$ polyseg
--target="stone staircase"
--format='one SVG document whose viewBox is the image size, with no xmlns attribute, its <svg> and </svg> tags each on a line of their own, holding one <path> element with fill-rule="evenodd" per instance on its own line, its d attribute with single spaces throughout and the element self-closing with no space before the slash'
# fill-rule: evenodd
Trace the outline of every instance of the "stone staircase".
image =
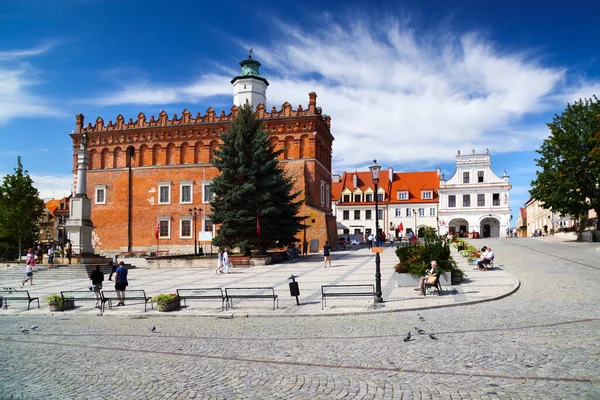
<svg viewBox="0 0 600 400">
<path fill-rule="evenodd" d="M 47 270 L 47 264 L 37 265 L 34 269 L 34 282 L 37 280 L 58 280 L 81 279 L 89 278 L 89 275 L 94 268 L 95 264 L 55 264 L 52 270 Z M 10 285 L 14 286 L 14 282 L 22 281 L 26 278 L 25 273 L 25 264 L 16 264 L 0 270 L 0 287 L 11 284 Z M 105 281 L 110 273 L 111 267 L 107 265 L 101 265 L 101 270 L 105 275 Z M 137 268 L 133 265 L 125 264 L 128 269 L 132 269 Z"/>
</svg>

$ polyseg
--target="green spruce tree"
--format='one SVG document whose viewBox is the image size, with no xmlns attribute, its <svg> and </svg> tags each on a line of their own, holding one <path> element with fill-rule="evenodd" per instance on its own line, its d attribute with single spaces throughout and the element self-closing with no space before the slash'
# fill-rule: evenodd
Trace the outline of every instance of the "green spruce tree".
<svg viewBox="0 0 600 400">
<path fill-rule="evenodd" d="M 43 211 L 44 203 L 39 197 L 39 191 L 33 186 L 33 182 L 28 173 L 23 167 L 20 156 L 17 160 L 17 167 L 14 174 L 6 175 L 0 188 L 0 240 L 6 244 L 18 246 L 19 255 L 22 254 L 23 245 L 31 245 L 34 240 L 34 233 L 37 232 L 37 222 Z"/>
<path fill-rule="evenodd" d="M 211 203 L 212 215 L 209 216 L 214 223 L 221 225 L 213 241 L 215 246 L 238 248 L 248 256 L 252 249 L 258 248 L 257 215 L 260 219 L 260 250 L 265 253 L 267 249 L 285 246 L 294 241 L 295 235 L 304 227 L 302 223 L 303 217 L 297 216 L 302 202 L 296 200 L 299 193 L 293 191 L 293 181 L 285 175 L 282 167 L 277 158 L 282 151 L 276 151 L 269 140 L 269 134 L 265 131 L 263 123 L 256 116 L 251 106 L 247 103 L 240 108 L 238 114 L 231 124 L 228 132 L 221 135 L 222 145 L 216 152 L 213 164 L 221 174 L 211 182 L 211 189 L 214 194 L 214 199 Z"/>
</svg>

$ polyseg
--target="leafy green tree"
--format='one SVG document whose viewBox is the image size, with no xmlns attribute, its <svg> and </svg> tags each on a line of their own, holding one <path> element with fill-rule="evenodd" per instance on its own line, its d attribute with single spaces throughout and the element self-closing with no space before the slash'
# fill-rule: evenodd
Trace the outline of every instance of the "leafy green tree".
<svg viewBox="0 0 600 400">
<path fill-rule="evenodd" d="M 538 152 L 542 157 L 536 160 L 536 164 L 540 169 L 530 191 L 532 197 L 543 202 L 545 207 L 565 215 L 580 217 L 585 220 L 589 210 L 594 210 L 600 214 L 600 100 L 594 95 L 593 99 L 577 100 L 573 105 L 568 104 L 566 110 L 560 115 L 555 115 L 553 122 L 548 124 L 551 134 L 543 143 Z M 600 218 L 596 227 L 600 230 Z"/>
<path fill-rule="evenodd" d="M 213 241 L 216 246 L 239 247 L 245 254 L 250 255 L 251 249 L 258 248 L 257 213 L 260 219 L 260 249 L 263 253 L 268 249 L 287 245 L 295 240 L 295 235 L 304 227 L 302 223 L 303 217 L 297 216 L 302 202 L 295 200 L 299 193 L 293 191 L 293 181 L 285 175 L 282 167 L 277 158 L 281 151 L 276 151 L 271 143 L 262 123 L 256 116 L 251 106 L 247 103 L 240 108 L 238 114 L 231 124 L 228 132 L 221 135 L 222 145 L 216 152 L 213 164 L 221 174 L 211 182 L 211 189 L 215 196 L 211 203 L 212 215 L 209 216 L 215 224 L 221 224 L 218 232 Z"/>
<path fill-rule="evenodd" d="M 39 191 L 33 186 L 33 182 L 28 173 L 23 167 L 20 156 L 17 161 L 17 168 L 14 169 L 15 173 L 7 175 L 3 178 L 3 182 L 0 188 L 0 238 L 3 242 L 18 246 L 19 255 L 22 255 L 23 244 L 29 245 L 33 243 L 35 232 L 37 232 L 37 222 L 43 211 L 44 203 L 39 197 Z"/>
</svg>

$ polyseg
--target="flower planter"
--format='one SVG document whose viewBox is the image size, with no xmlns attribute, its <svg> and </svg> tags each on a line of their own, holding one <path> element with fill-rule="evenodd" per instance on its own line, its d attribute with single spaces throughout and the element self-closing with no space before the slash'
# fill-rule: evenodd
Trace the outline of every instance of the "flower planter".
<svg viewBox="0 0 600 400">
<path fill-rule="evenodd" d="M 174 309 L 176 309 L 180 307 L 180 298 L 176 296 L 177 297 L 173 297 L 173 299 L 163 302 L 157 303 L 157 308 L 159 312 L 165 312 L 170 311 Z"/>
<path fill-rule="evenodd" d="M 64 311 L 58 303 L 49 303 L 48 306 L 49 304 L 50 311 Z M 65 300 L 64 309 L 65 310 L 73 309 L 74 307 L 74 300 Z"/>
<path fill-rule="evenodd" d="M 462 273 L 459 271 L 453 271 L 451 277 L 451 284 L 454 285 L 460 285 L 462 280 Z"/>
</svg>

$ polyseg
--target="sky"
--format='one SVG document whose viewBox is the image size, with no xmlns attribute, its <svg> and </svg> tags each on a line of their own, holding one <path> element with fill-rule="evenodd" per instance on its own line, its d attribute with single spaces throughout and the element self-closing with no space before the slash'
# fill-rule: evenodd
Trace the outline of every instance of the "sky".
<svg viewBox="0 0 600 400">
<path fill-rule="evenodd" d="M 19 155 L 43 198 L 60 198 L 72 190 L 72 143 L 69 135 L 75 128 L 75 114 L 82 113 L 90 123 L 100 116 L 107 122 L 122 114 L 126 121 L 142 112 L 149 118 L 162 112 L 180 115 L 184 109 L 204 115 L 209 107 L 228 113 L 234 101 L 230 80 L 240 72 L 239 62 L 247 57 L 249 48 L 262 66 L 260 72 L 268 80 L 267 109 L 287 102 L 308 108 L 308 92 L 315 91 L 324 114 L 331 115 L 333 137 L 333 173 L 366 169 L 375 157 L 381 166 L 401 172 L 441 169 L 447 179 L 453 174 L 457 151 L 483 153 L 489 148 L 493 171 L 500 177 L 506 170 L 512 184 L 511 201 L 515 226 L 519 210 L 529 198 L 528 192 L 536 170 L 536 151 L 549 133 L 546 125 L 570 103 L 600 94 L 600 2 L 588 0 L 559 1 L 505 0 L 499 3 L 476 0 L 345 1 L 305 0 L 298 2 L 247 1 L 211 2 L 185 1 L 61 0 L 3 0 L 0 12 L 0 177 L 13 172 Z"/>
</svg>

